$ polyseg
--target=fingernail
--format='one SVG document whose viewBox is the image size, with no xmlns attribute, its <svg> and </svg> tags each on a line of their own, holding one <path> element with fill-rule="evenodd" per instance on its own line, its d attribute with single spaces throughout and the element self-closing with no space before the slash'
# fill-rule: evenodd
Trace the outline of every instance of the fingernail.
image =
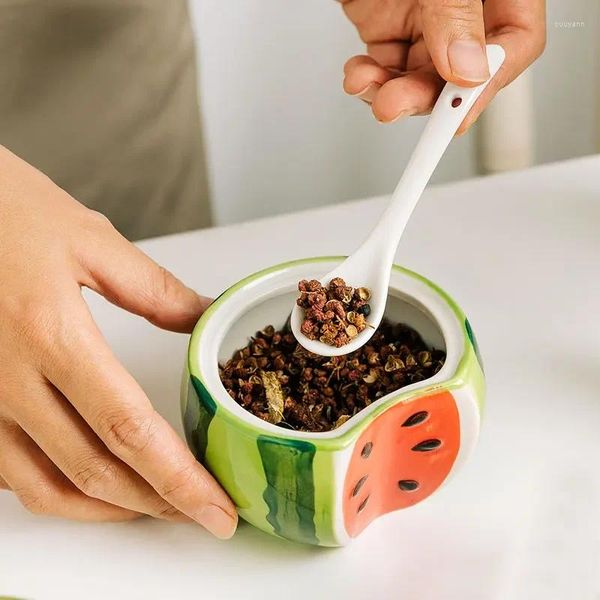
<svg viewBox="0 0 600 600">
<path fill-rule="evenodd" d="M 412 112 L 411 110 L 406 110 L 402 111 L 395 117 L 390 121 L 389 122 L 390 124 L 398 121 L 405 117 L 409 116 L 413 113 Z"/>
<path fill-rule="evenodd" d="M 448 49 L 448 58 L 451 70 L 455 76 L 464 80 L 474 82 L 482 82 L 489 78 L 489 72 L 486 54 L 480 44 L 473 40 L 454 40 L 450 45 Z"/>
<path fill-rule="evenodd" d="M 231 516 L 217 505 L 212 504 L 208 504 L 199 511 L 194 517 L 194 519 L 216 537 L 220 539 L 230 539 L 236 530 L 237 519 Z"/>
<path fill-rule="evenodd" d="M 352 94 L 352 96 L 357 97 L 367 102 L 372 102 L 377 92 L 381 87 L 380 83 L 372 82 L 362 90 L 356 94 Z"/>
<path fill-rule="evenodd" d="M 385 121 L 379 119 L 374 115 L 376 120 L 381 124 L 391 124 L 396 122 L 405 117 L 409 116 L 414 113 L 413 112 L 412 110 L 409 109 L 401 111 L 392 119 L 387 121 Z"/>
</svg>

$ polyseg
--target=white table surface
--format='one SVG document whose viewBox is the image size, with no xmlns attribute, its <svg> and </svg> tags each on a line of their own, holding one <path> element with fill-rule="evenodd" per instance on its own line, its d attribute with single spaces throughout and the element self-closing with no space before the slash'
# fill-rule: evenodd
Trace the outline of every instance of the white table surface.
<svg viewBox="0 0 600 600">
<path fill-rule="evenodd" d="M 33 516 L 24 511 L 9 493 L 0 493 L 0 593 L 42 600 L 80 598 L 321 599 L 599 600 L 600 588 L 600 157 L 592 157 L 526 171 L 432 188 L 419 205 L 398 252 L 398 261 L 440 283 L 466 310 L 478 336 L 486 364 L 489 393 L 482 438 L 473 458 L 446 487 L 418 506 L 379 519 L 348 547 L 333 550 L 305 547 L 274 538 L 243 524 L 230 542 L 215 541 L 199 527 L 141 520 L 130 524 L 81 524 Z M 384 200 L 376 199 L 234 226 L 156 239 L 140 244 L 148 253 L 205 294 L 214 295 L 243 276 L 268 265 L 298 257 L 349 252 L 375 220 Z M 187 338 L 163 332 L 93 297 L 93 309 L 109 341 L 167 419 L 180 430 L 178 387 Z"/>
</svg>

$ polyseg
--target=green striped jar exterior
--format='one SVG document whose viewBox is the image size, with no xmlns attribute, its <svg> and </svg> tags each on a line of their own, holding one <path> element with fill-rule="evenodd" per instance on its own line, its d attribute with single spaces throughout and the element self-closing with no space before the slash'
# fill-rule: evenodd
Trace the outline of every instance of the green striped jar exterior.
<svg viewBox="0 0 600 600">
<path fill-rule="evenodd" d="M 326 546 L 340 546 L 352 539 L 344 523 L 343 507 L 344 481 L 355 446 L 362 433 L 378 419 L 384 418 L 387 411 L 400 404 L 416 402 L 427 395 L 448 391 L 455 400 L 460 418 L 460 450 L 451 471 L 471 452 L 477 438 L 484 397 L 484 376 L 479 352 L 471 326 L 460 309 L 445 293 L 430 282 L 411 272 L 396 266 L 394 270 L 423 284 L 448 306 L 455 322 L 460 353 L 456 361 L 456 367 L 447 379 L 391 394 L 371 406 L 367 415 L 359 414 L 349 420 L 339 433 L 323 434 L 301 434 L 264 423 L 252 415 L 243 416 L 233 411 L 228 402 L 233 403 L 221 385 L 208 376 L 208 371 L 215 368 L 217 357 L 215 353 L 213 366 L 200 359 L 199 352 L 203 339 L 205 325 L 212 319 L 228 299 L 237 296 L 244 302 L 244 289 L 254 281 L 266 279 L 291 267 L 341 260 L 336 257 L 286 263 L 258 273 L 240 282 L 221 295 L 209 308 L 199 322 L 192 337 L 182 380 L 181 403 L 183 422 L 187 443 L 198 460 L 208 468 L 234 501 L 242 518 L 267 533 L 298 542 Z"/>
</svg>

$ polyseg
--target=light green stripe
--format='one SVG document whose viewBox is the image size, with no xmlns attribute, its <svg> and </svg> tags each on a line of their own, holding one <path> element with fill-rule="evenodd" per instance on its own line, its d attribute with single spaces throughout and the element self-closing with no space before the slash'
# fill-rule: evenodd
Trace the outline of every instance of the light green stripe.
<svg viewBox="0 0 600 600">
<path fill-rule="evenodd" d="M 219 410 L 210 425 L 208 435 L 209 442 L 206 453 L 206 462 L 209 466 L 211 471 L 225 488 L 240 511 L 241 516 L 263 528 L 270 528 L 265 518 L 267 511 L 266 505 L 260 501 L 260 496 L 266 485 L 266 481 L 263 476 L 262 462 L 256 446 L 256 435 L 249 436 L 239 432 L 225 420 L 221 418 L 221 411 Z"/>
<path fill-rule="evenodd" d="M 336 515 L 337 493 L 336 495 L 335 480 L 334 455 L 332 452 L 326 452 L 318 450 L 315 455 L 313 462 L 313 471 L 315 495 L 315 509 L 314 520 L 316 532 L 320 545 L 327 546 L 337 546 L 341 542 L 336 538 L 334 526 Z M 340 495 L 344 490 L 339 490 Z"/>
</svg>

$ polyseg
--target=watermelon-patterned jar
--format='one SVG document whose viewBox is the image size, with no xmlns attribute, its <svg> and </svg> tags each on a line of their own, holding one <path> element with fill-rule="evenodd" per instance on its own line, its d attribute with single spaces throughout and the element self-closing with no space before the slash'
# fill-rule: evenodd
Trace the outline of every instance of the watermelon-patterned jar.
<svg viewBox="0 0 600 600">
<path fill-rule="evenodd" d="M 294 261 L 269 268 L 242 280 L 222 294 L 201 317 L 192 335 L 182 386 L 182 412 L 187 441 L 198 460 L 207 466 L 235 502 L 241 517 L 266 532 L 296 541 L 326 546 L 343 545 L 358 534 L 377 516 L 421 502 L 441 486 L 471 452 L 477 439 L 484 396 L 484 378 L 475 339 L 463 312 L 441 289 L 415 273 L 394 265 L 385 315 L 393 322 L 403 322 L 415 328 L 429 345 L 445 350 L 448 356 L 442 369 L 433 377 L 384 396 L 331 432 L 313 433 L 292 431 L 265 422 L 242 408 L 228 395 L 219 378 L 218 363 L 227 361 L 237 349 L 246 346 L 249 337 L 269 324 L 280 327 L 285 323 L 296 297 L 297 282 L 302 278 L 322 276 L 343 259 L 330 257 Z"/>
</svg>

